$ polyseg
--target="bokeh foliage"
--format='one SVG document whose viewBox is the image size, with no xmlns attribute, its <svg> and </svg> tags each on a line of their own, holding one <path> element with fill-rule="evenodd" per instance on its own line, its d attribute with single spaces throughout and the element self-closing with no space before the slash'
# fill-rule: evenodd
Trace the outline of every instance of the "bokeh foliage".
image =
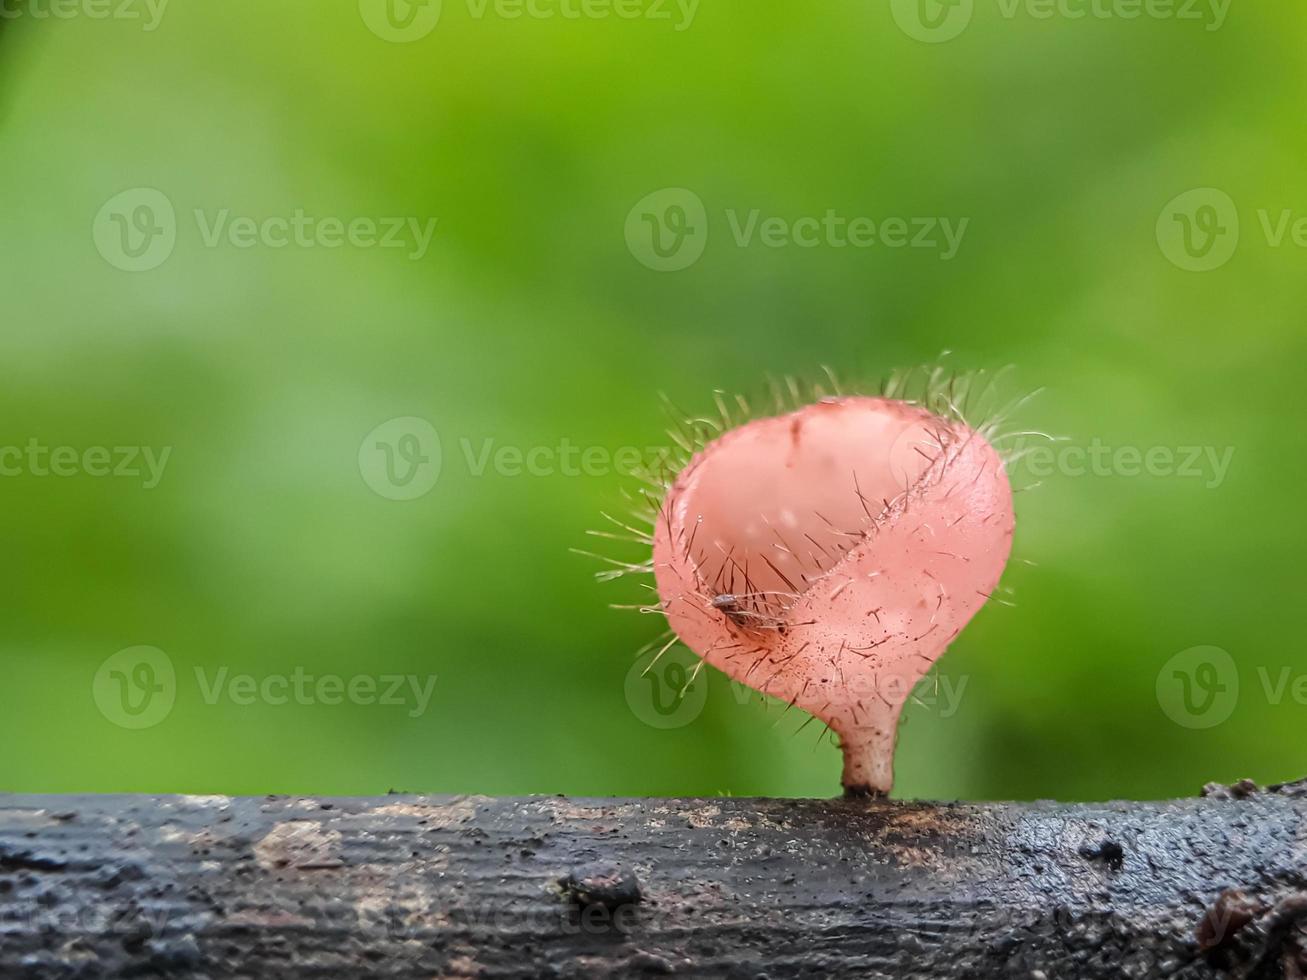
<svg viewBox="0 0 1307 980">
<path fill-rule="evenodd" d="M 822 363 L 854 381 L 941 355 L 960 368 L 1015 366 L 1011 394 L 1044 387 L 1017 420 L 1082 445 L 1234 448 L 1225 479 L 1055 473 L 1019 499 L 1016 559 L 1006 578 L 1017 606 L 986 608 L 940 665 L 965 691 L 955 712 L 910 706 L 899 752 L 899 795 L 955 798 L 1152 797 L 1190 793 L 1208 779 L 1297 777 L 1307 771 L 1301 702 L 1267 695 L 1261 677 L 1307 672 L 1301 640 L 1287 624 L 1304 591 L 1301 427 L 1307 249 L 1267 244 L 1256 210 L 1307 212 L 1303 13 L 1292 5 L 1235 3 L 1219 30 L 1172 18 L 1010 18 L 984 0 L 960 37 L 935 45 L 908 38 L 883 4 L 837 0 L 808 7 L 768 0 L 705 3 L 687 30 L 648 20 L 477 17 L 451 0 L 432 34 L 408 45 L 377 38 L 352 3 L 228 3 L 169 5 L 156 31 L 118 19 L 14 17 L 0 25 L 1 445 L 174 447 L 162 481 L 22 475 L 1 478 L 0 788 L 13 791 L 380 792 L 829 795 L 837 788 L 838 754 L 816 725 L 738 699 L 716 674 L 702 715 L 674 731 L 646 726 L 622 692 L 634 652 L 657 630 L 651 619 L 606 608 L 630 594 L 592 581 L 593 564 L 569 552 L 630 483 L 618 475 L 474 475 L 462 448 L 663 445 L 659 391 L 689 409 L 707 409 L 715 388 L 756 393 L 766 373 L 816 377 Z M 420 262 L 389 249 L 205 247 L 191 215 L 195 208 L 241 215 L 438 216 L 438 230 Z M 917 248 L 736 247 L 725 210 L 773 215 L 967 216 L 967 239 L 952 261 Z M 314 673 L 434 673 L 439 678 L 425 714 L 380 706 L 204 703 L 193 670 L 288 674 L 299 665 Z M 139 643 L 164 649 L 178 669 L 178 701 L 165 722 L 139 732 L 112 725 L 91 699 L 92 680 L 106 656 Z M 683 272 L 655 273 L 632 257 L 622 231 L 633 203 L 665 186 L 693 189 L 713 221 L 704 257 Z M 108 198 L 132 187 L 160 188 L 178 208 L 177 249 L 159 269 L 125 273 L 97 254 L 91 224 Z M 385 500 L 359 477 L 359 440 L 387 418 L 428 418 L 445 447 L 440 483 L 416 502 Z M 1227 265 L 1196 274 L 1167 261 L 1153 231 L 1166 202 L 1192 187 L 1218 187 L 1239 204 L 1243 237 Z M 1207 643 L 1230 652 L 1242 690 L 1230 718 L 1206 730 L 1177 725 L 1158 705 L 1157 674 L 1176 652 Z"/>
</svg>

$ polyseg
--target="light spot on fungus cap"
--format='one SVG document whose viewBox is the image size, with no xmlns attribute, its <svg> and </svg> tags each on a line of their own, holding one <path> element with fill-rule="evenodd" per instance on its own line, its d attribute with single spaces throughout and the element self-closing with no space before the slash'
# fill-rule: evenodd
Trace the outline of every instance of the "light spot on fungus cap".
<svg viewBox="0 0 1307 980">
<path fill-rule="evenodd" d="M 729 429 L 698 451 L 669 487 L 653 534 L 653 566 L 661 607 L 678 637 L 709 664 L 768 695 L 795 704 L 829 724 L 845 751 L 844 786 L 851 793 L 888 793 L 893 782 L 892 758 L 899 714 L 913 687 L 995 589 L 1009 554 L 1013 524 L 1012 495 L 1001 457 L 979 431 L 911 403 L 887 398 L 840 397 Z"/>
</svg>

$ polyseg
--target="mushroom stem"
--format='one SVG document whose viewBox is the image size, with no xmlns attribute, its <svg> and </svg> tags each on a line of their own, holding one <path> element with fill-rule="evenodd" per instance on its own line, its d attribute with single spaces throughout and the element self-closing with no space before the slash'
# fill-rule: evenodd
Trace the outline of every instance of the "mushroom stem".
<svg viewBox="0 0 1307 980">
<path fill-rule="evenodd" d="M 846 797 L 864 797 L 883 798 L 888 796 L 893 786 L 893 761 L 897 730 L 897 716 L 886 725 L 856 729 L 847 733 L 840 733 L 840 745 L 844 758 L 842 783 Z"/>
</svg>

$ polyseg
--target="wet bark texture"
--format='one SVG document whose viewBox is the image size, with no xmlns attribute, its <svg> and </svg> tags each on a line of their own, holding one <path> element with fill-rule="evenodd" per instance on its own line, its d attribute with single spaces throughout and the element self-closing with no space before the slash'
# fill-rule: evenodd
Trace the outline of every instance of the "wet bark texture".
<svg viewBox="0 0 1307 980">
<path fill-rule="evenodd" d="M 0 977 L 492 978 L 497 977 L 992 977 L 1059 978 L 1300 976 L 1307 916 L 1307 795 L 1299 783 L 1260 791 L 1246 784 L 1210 789 L 1206 798 L 1162 803 L 957 805 L 847 800 L 580 800 L 563 798 L 391 797 L 371 799 L 0 796 Z"/>
</svg>

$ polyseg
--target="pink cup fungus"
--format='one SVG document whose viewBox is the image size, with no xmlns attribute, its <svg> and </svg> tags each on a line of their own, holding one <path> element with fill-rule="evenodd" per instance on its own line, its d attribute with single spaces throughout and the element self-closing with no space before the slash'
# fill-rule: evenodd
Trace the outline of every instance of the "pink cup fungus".
<svg viewBox="0 0 1307 980">
<path fill-rule="evenodd" d="M 888 795 L 893 783 L 893 756 L 900 713 L 913 688 L 995 590 L 1008 558 L 1014 526 L 1012 491 L 989 426 L 970 427 L 932 374 L 924 404 L 890 397 L 830 396 L 787 412 L 734 425 L 720 402 L 723 424 L 695 439 L 681 438 L 689 460 L 669 482 L 653 515 L 652 560 L 659 609 L 681 642 L 727 676 L 818 717 L 837 735 L 844 757 L 842 782 L 847 795 Z"/>
</svg>

